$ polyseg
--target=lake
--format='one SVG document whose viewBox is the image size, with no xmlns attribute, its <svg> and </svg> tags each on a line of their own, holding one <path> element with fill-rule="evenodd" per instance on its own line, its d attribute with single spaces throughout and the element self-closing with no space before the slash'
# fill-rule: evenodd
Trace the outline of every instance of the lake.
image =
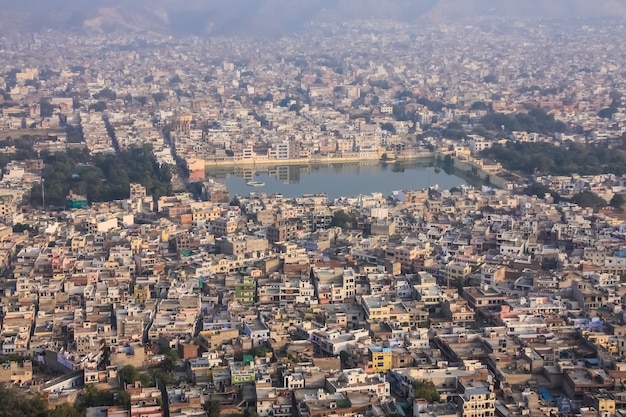
<svg viewBox="0 0 626 417">
<path fill-rule="evenodd" d="M 430 161 L 405 161 L 385 164 L 378 162 L 309 165 L 303 166 L 296 165 L 284 166 L 244 167 L 240 166 L 207 168 L 207 177 L 218 179 L 226 184 L 231 197 L 238 195 L 247 196 L 250 192 L 279 193 L 287 197 L 297 197 L 304 194 L 325 193 L 331 198 L 346 196 L 368 195 L 374 192 L 379 192 L 388 197 L 393 191 L 406 189 L 411 190 L 421 189 L 437 185 L 442 190 L 466 184 L 465 180 L 441 169 L 433 167 Z M 246 184 L 251 181 L 263 183 L 266 185 L 254 187 Z"/>
</svg>

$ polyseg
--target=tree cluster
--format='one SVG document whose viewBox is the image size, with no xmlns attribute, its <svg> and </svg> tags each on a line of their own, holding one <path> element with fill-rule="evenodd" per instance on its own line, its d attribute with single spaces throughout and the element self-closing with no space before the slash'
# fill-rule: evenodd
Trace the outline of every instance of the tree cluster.
<svg viewBox="0 0 626 417">
<path fill-rule="evenodd" d="M 45 402 L 41 396 L 37 394 L 31 394 L 8 385 L 6 386 L 0 386 L 0 417 L 85 417 L 87 407 L 115 405 L 116 404 L 122 405 L 128 403 L 129 397 L 125 391 L 104 391 L 96 389 L 92 385 L 88 385 L 78 399 L 77 404 L 63 404 L 53 409 L 47 409 Z"/>
<path fill-rule="evenodd" d="M 356 219 L 351 214 L 347 213 L 343 210 L 339 210 L 333 214 L 331 222 L 331 227 L 343 227 L 341 228 L 351 227 L 354 223 Z"/>
<path fill-rule="evenodd" d="M 548 134 L 558 132 L 565 132 L 568 128 L 563 122 L 554 120 L 554 116 L 548 114 L 540 109 L 532 109 L 527 113 L 518 113 L 514 115 L 509 115 L 501 113 L 491 113 L 484 116 L 481 122 L 485 129 L 495 131 L 499 131 L 503 129 L 508 132 L 517 131 L 523 131 Z"/>
<path fill-rule="evenodd" d="M 590 191 L 583 191 L 576 194 L 572 197 L 570 201 L 582 207 L 588 207 L 598 210 L 607 207 L 607 202 L 596 194 Z"/>
<path fill-rule="evenodd" d="M 262 346 L 256 346 L 247 351 L 248 354 L 254 357 L 258 357 L 265 358 L 267 354 L 268 350 L 266 347 Z"/>
<path fill-rule="evenodd" d="M 86 195 L 88 202 L 96 202 L 109 201 L 128 198 L 130 191 L 130 183 L 139 183 L 146 187 L 147 191 L 156 199 L 164 195 L 171 195 L 172 191 L 171 182 L 172 175 L 169 165 L 160 165 L 152 153 L 151 145 L 143 145 L 129 148 L 117 154 L 98 154 L 92 157 L 84 151 L 73 151 L 44 155 L 45 166 L 42 172 L 44 180 L 46 202 L 52 205 L 59 206 L 64 205 L 66 196 L 71 189 L 75 194 Z M 37 206 L 41 201 L 41 184 L 36 184 L 31 191 L 31 202 Z"/>
<path fill-rule="evenodd" d="M 32 142 L 32 137 L 25 135 L 20 138 L 16 139 L 7 138 L 9 139 L 0 140 L 0 148 L 3 149 L 14 147 L 15 149 L 15 153 L 10 153 L 5 151 L 0 153 L 0 169 L 12 161 L 24 161 L 30 159 L 34 159 L 38 157 L 37 152 L 34 150 Z"/>
<path fill-rule="evenodd" d="M 436 402 L 440 402 L 440 396 L 435 386 L 432 381 L 427 381 L 416 381 L 413 385 L 413 392 L 414 398 L 423 399 L 430 403 Z"/>
<path fill-rule="evenodd" d="M 556 146 L 550 143 L 541 142 L 536 143 L 509 142 L 505 145 L 495 145 L 483 151 L 482 156 L 499 161 L 506 169 L 529 174 L 539 173 L 557 175 L 569 175 L 573 173 L 584 175 L 594 175 L 604 173 L 612 173 L 618 175 L 626 174 L 626 144 L 622 143 L 609 148 L 606 144 L 586 145 L 575 143 L 568 143 L 564 146 Z"/>
<path fill-rule="evenodd" d="M 93 98 L 97 100 L 104 100 L 102 99 L 111 100 L 115 100 L 117 97 L 116 93 L 108 87 L 103 89 L 100 92 L 93 95 Z"/>
<path fill-rule="evenodd" d="M 609 107 L 601 109 L 598 113 L 598 116 L 602 118 L 611 119 L 613 114 L 618 112 L 619 108 L 621 105 L 621 95 L 617 92 L 613 92 L 611 95 L 612 101 Z"/>
</svg>

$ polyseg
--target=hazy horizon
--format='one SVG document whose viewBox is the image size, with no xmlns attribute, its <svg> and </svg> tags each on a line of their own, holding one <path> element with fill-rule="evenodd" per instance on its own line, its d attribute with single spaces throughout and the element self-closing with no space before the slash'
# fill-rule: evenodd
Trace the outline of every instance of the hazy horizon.
<svg viewBox="0 0 626 417">
<path fill-rule="evenodd" d="M 626 17 L 626 0 L 601 0 L 593 2 L 586 0 L 528 0 L 521 2 L 514 0 L 411 0 L 281 0 L 232 0 L 228 2 L 213 0 L 190 0 L 182 4 L 174 0 L 53 0 L 26 0 L 19 2 L 1 2 L 4 12 L 0 17 L 0 31 L 24 33 L 50 28 L 64 30 L 110 31 L 114 30 L 145 31 L 179 34 L 279 34 L 300 30 L 310 22 L 338 22 L 365 19 L 389 19 L 407 23 L 426 22 L 441 22 L 489 16 L 526 19 L 539 18 L 557 19 Z"/>
</svg>

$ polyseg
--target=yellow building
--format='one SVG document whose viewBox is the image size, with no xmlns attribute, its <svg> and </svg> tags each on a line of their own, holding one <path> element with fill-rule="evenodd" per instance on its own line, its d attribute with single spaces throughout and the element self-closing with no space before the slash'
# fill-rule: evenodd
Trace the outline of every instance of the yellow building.
<svg viewBox="0 0 626 417">
<path fill-rule="evenodd" d="M 216 330 L 200 331 L 198 339 L 198 344 L 203 348 L 208 351 L 210 351 L 220 347 L 223 343 L 231 341 L 239 336 L 239 329 L 219 329 L 221 330 Z"/>
<path fill-rule="evenodd" d="M 392 350 L 389 348 L 385 348 L 377 346 L 370 346 L 369 349 L 369 354 L 370 360 L 372 367 L 373 372 L 379 373 L 391 371 L 392 367 Z"/>
<path fill-rule="evenodd" d="M 145 301 L 151 298 L 150 293 L 150 289 L 148 285 L 140 284 L 141 285 L 136 285 L 134 288 L 133 297 L 138 301 Z"/>
<path fill-rule="evenodd" d="M 601 415 L 615 415 L 616 411 L 616 402 L 612 395 L 605 394 L 598 394 L 594 396 L 592 403 Z"/>
</svg>

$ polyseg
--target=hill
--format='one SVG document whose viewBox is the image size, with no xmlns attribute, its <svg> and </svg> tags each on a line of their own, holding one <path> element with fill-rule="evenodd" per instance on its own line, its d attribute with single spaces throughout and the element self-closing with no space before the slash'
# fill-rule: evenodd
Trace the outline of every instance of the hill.
<svg viewBox="0 0 626 417">
<path fill-rule="evenodd" d="M 0 31 L 28 32 L 47 28 L 94 31 L 109 31 L 119 29 L 130 31 L 151 31 L 179 34 L 281 34 L 299 30 L 310 21 L 349 21 L 357 19 L 390 19 L 407 22 L 414 22 L 426 20 L 445 21 L 483 16 L 522 18 L 587 18 L 626 17 L 626 0 L 599 0 L 592 2 L 588 0 L 497 0 L 400 0 L 228 0 L 189 0 L 183 3 L 177 0 L 24 0 L 3 6 L 4 12 L 0 18 Z"/>
</svg>

